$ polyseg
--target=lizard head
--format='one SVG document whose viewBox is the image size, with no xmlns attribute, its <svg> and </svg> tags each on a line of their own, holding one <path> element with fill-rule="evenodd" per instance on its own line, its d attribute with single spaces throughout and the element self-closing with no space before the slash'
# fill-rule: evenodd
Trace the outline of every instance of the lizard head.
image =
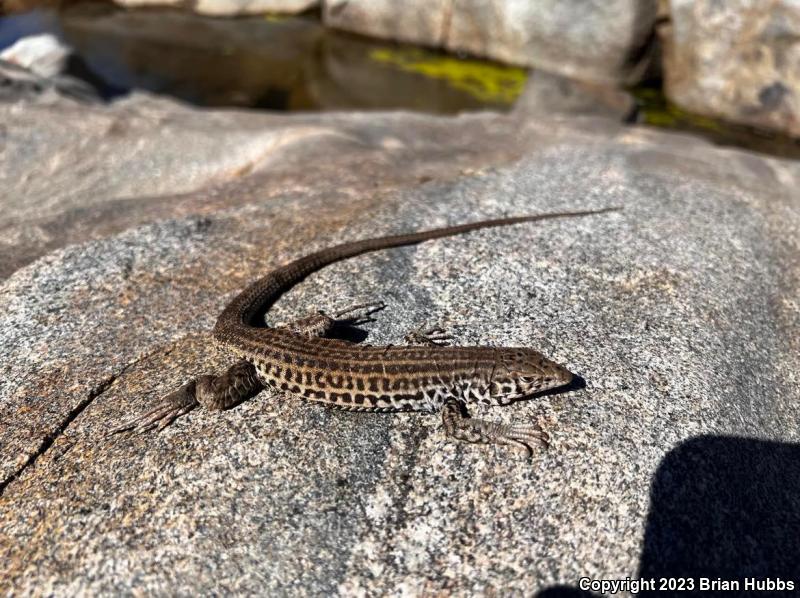
<svg viewBox="0 0 800 598">
<path fill-rule="evenodd" d="M 498 350 L 498 364 L 493 374 L 490 382 L 491 396 L 501 402 L 510 401 L 525 396 L 560 387 L 572 382 L 574 376 L 570 371 L 545 357 L 540 353 L 531 349 L 521 348 L 504 348 Z"/>
</svg>

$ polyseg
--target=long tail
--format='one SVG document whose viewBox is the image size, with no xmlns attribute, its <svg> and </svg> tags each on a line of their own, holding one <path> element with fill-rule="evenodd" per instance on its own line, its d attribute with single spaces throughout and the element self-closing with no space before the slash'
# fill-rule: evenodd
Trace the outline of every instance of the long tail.
<svg viewBox="0 0 800 598">
<path fill-rule="evenodd" d="M 450 236 L 486 228 L 559 218 L 578 217 L 621 210 L 621 206 L 595 210 L 552 213 L 535 215 L 501 218 L 400 235 L 380 237 L 345 243 L 318 251 L 295 260 L 274 270 L 251 284 L 231 301 L 219 317 L 214 329 L 214 336 L 223 343 L 230 334 L 241 328 L 259 327 L 256 322 L 257 316 L 266 312 L 281 295 L 312 273 L 334 262 L 376 250 L 417 244 L 432 239 Z"/>
</svg>

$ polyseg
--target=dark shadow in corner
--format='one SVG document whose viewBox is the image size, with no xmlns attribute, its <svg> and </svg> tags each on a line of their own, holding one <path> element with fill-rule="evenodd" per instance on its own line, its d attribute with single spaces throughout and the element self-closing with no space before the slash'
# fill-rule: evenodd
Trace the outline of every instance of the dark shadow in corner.
<svg viewBox="0 0 800 598">
<path fill-rule="evenodd" d="M 639 573 L 640 577 L 682 577 L 736 580 L 743 582 L 748 577 L 790 580 L 800 585 L 800 445 L 729 437 L 705 436 L 685 441 L 668 454 L 660 465 L 651 488 L 651 503 Z M 703 596 L 731 596 L 733 592 L 707 591 Z M 769 592 L 771 596 L 795 594 L 797 592 Z M 643 597 L 656 592 L 642 592 Z"/>
<path fill-rule="evenodd" d="M 660 464 L 651 486 L 650 505 L 638 578 L 692 578 L 695 583 L 695 591 L 642 591 L 637 596 L 719 596 L 756 595 L 783 596 L 796 595 L 800 587 L 800 445 L 720 436 L 702 436 L 684 442 L 671 451 Z M 744 578 L 794 581 L 794 591 L 744 592 Z M 741 582 L 738 591 L 711 590 L 701 591 L 697 588 L 700 578 Z M 539 597 L 590 595 L 576 587 L 556 586 L 538 593 Z"/>
</svg>

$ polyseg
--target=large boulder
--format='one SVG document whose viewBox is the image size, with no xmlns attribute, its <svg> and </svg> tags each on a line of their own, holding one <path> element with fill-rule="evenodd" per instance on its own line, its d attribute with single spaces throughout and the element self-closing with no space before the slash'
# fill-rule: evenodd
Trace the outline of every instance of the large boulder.
<svg viewBox="0 0 800 598">
<path fill-rule="evenodd" d="M 379 113 L 278 116 L 196 110 L 136 97 L 122 105 L 82 108 L 85 129 L 71 130 L 76 152 L 86 158 L 61 171 L 69 143 L 42 132 L 72 120 L 62 106 L 39 106 L 27 115 L 29 159 L 2 177 L 16 187 L 12 213 L 23 230 L 39 210 L 51 227 L 71 231 L 72 244 L 38 248 L 40 257 L 12 273 L 0 290 L 0 594 L 258 593 L 272 595 L 519 594 L 576 589 L 579 578 L 776 576 L 798 580 L 800 368 L 800 269 L 800 165 L 718 147 L 691 138 L 585 117 L 547 119 L 486 114 L 454 118 Z M 228 412 L 193 411 L 160 433 L 104 436 L 109 427 L 144 411 L 191 376 L 228 366 L 232 356 L 214 347 L 209 331 L 224 304 L 250 280 L 293 258 L 337 242 L 504 215 L 621 206 L 622 212 L 494 229 L 346 260 L 317 272 L 281 299 L 269 317 L 273 323 L 380 298 L 389 305 L 374 324 L 347 333 L 375 344 L 396 343 L 411 329 L 441 323 L 461 345 L 534 346 L 581 376 L 585 385 L 502 408 L 473 408 L 472 415 L 503 422 L 538 422 L 552 434 L 553 446 L 526 459 L 501 447 L 482 447 L 448 441 L 437 415 L 344 413 L 265 393 Z M 150 162 L 129 149 L 138 145 L 149 149 Z M 59 211 L 59 202 L 88 209 Z M 26 213 L 24 191 L 35 201 Z"/>
<path fill-rule="evenodd" d="M 790 0 L 728 0 L 724 2 L 713 0 L 671 0 L 670 22 L 663 26 L 665 91 L 670 99 L 688 110 L 725 119 L 729 121 L 783 132 L 795 136 L 800 136 L 800 46 L 795 42 L 800 33 L 800 4 Z"/>
<path fill-rule="evenodd" d="M 453 120 L 410 115 L 386 116 L 375 127 L 364 126 L 369 117 L 313 113 L 286 115 L 232 111 L 201 112 L 170 101 L 139 95 L 88 109 L 86 104 L 62 100 L 55 93 L 45 101 L 0 103 L 4 160 L 0 160 L 0 180 L 10 182 L 0 188 L 3 211 L 0 220 L 0 279 L 45 253 L 64 246 L 107 236 L 145 223 L 262 201 L 295 188 L 319 187 L 322 179 L 329 193 L 359 195 L 368 191 L 380 194 L 424 181 L 455 178 L 464 170 L 504 164 L 517 159 L 541 142 L 517 128 L 516 121 L 487 114 L 465 115 Z M 239 186 L 241 180 L 251 181 L 256 172 L 267 181 L 255 186 Z"/>
<path fill-rule="evenodd" d="M 459 2 L 418 0 L 400 3 L 389 0 L 328 0 L 323 4 L 325 24 L 362 34 L 461 51 L 518 65 L 542 68 L 569 77 L 601 83 L 623 83 L 635 81 L 647 64 L 657 10 L 657 0 L 614 0 L 610 1 L 560 0 L 538 0 L 527 2 L 468 0 Z"/>
</svg>

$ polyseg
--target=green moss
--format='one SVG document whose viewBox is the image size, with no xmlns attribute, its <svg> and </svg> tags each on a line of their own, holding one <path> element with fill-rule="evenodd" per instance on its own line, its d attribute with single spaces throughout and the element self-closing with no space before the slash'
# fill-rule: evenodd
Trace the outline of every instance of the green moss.
<svg viewBox="0 0 800 598">
<path fill-rule="evenodd" d="M 512 104 L 520 94 L 527 78 L 527 72 L 521 68 L 494 64 L 472 59 L 460 59 L 418 49 L 386 48 L 380 48 L 370 51 L 370 59 L 383 64 L 391 65 L 405 71 L 448 82 L 451 86 L 467 93 L 483 102 L 491 103 Z"/>
<path fill-rule="evenodd" d="M 644 123 L 655 126 L 673 128 L 686 128 L 697 129 L 720 133 L 725 131 L 725 126 L 721 121 L 688 112 L 668 101 L 660 89 L 652 88 L 636 88 L 631 91 L 640 102 Z"/>
</svg>

